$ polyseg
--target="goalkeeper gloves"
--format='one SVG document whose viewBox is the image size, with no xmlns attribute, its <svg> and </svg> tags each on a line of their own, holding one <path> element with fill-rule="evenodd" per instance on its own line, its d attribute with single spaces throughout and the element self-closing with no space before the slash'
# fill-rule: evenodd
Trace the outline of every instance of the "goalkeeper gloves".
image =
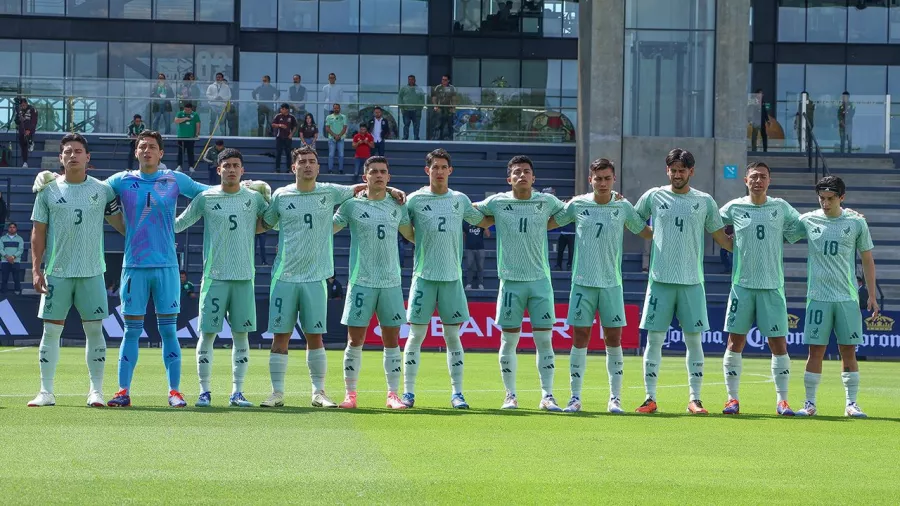
<svg viewBox="0 0 900 506">
<path fill-rule="evenodd" d="M 246 182 L 246 187 L 259 193 L 263 196 L 264 199 L 268 204 L 271 200 L 271 188 L 269 184 L 264 181 L 258 180 Z"/>
<path fill-rule="evenodd" d="M 38 193 L 44 189 L 48 185 L 56 180 L 57 176 L 54 172 L 45 170 L 38 173 L 35 179 L 32 189 L 33 193 Z"/>
</svg>

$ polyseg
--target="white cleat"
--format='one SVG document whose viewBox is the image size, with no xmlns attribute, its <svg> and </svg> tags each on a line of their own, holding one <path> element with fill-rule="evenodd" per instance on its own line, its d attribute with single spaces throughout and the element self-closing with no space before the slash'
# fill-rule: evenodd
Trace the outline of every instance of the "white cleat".
<svg viewBox="0 0 900 506">
<path fill-rule="evenodd" d="M 862 411 L 860 406 L 854 402 L 850 402 L 852 403 L 847 404 L 845 411 L 845 416 L 857 418 L 867 418 L 867 415 Z"/>
<path fill-rule="evenodd" d="M 518 404 L 516 394 L 507 392 L 507 394 L 503 404 L 502 403 L 501 409 L 518 409 Z"/>
<path fill-rule="evenodd" d="M 175 172 L 182 172 L 182 168 L 180 165 L 176 167 Z"/>
<path fill-rule="evenodd" d="M 804 408 L 799 410 L 795 412 L 795 416 L 804 417 L 810 417 L 816 415 L 817 411 L 815 404 L 809 401 L 805 401 Z"/>
<path fill-rule="evenodd" d="M 325 394 L 324 390 L 320 390 L 312 395 L 311 404 L 313 407 L 328 408 L 337 408 L 338 404 L 334 402 Z"/>
<path fill-rule="evenodd" d="M 579 397 L 572 396 L 568 402 L 567 407 L 563 409 L 564 412 L 571 413 L 579 412 L 582 408 L 582 404 Z"/>
<path fill-rule="evenodd" d="M 607 409 L 609 413 L 614 414 L 623 414 L 624 410 L 621 407 L 621 401 L 618 397 L 614 397 L 609 400 Z"/>
<path fill-rule="evenodd" d="M 87 407 L 103 407 L 107 405 L 101 392 L 94 390 L 89 393 L 87 400 Z"/>
<path fill-rule="evenodd" d="M 27 404 L 28 407 L 36 407 L 55 406 L 55 398 L 54 394 L 44 391 L 40 391 L 34 399 Z"/>
<path fill-rule="evenodd" d="M 265 401 L 260 404 L 260 407 L 268 408 L 283 407 L 284 405 L 284 392 L 273 392 Z"/>
<path fill-rule="evenodd" d="M 546 395 L 541 401 L 539 405 L 539 409 L 551 412 L 562 412 L 563 410 L 557 403 L 555 399 L 552 395 Z"/>
</svg>

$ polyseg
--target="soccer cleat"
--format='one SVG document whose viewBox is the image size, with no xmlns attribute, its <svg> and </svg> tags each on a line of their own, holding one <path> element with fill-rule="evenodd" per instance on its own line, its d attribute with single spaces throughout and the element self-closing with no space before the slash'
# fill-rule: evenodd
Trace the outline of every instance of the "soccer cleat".
<svg viewBox="0 0 900 506">
<path fill-rule="evenodd" d="M 182 408 L 186 407 L 187 403 L 184 399 L 183 394 L 175 390 L 170 390 L 168 400 L 170 407 L 177 408 Z"/>
<path fill-rule="evenodd" d="M 624 414 L 624 410 L 621 407 L 621 400 L 617 397 L 613 397 L 609 400 L 607 409 L 609 413 L 614 414 Z"/>
<path fill-rule="evenodd" d="M 28 164 L 27 163 L 23 163 L 22 168 L 28 168 Z"/>
<path fill-rule="evenodd" d="M 454 393 L 451 399 L 451 407 L 455 409 L 469 409 L 469 405 L 466 401 L 462 393 Z"/>
<path fill-rule="evenodd" d="M 483 284 L 479 284 L 478 287 L 479 290 L 484 290 L 485 288 Z"/>
<path fill-rule="evenodd" d="M 89 393 L 87 400 L 87 407 L 105 407 L 106 405 L 104 398 L 101 392 L 94 390 Z"/>
<path fill-rule="evenodd" d="M 313 394 L 311 400 L 311 404 L 313 407 L 328 408 L 337 408 L 338 404 L 333 401 L 326 395 L 324 390 L 320 390 Z"/>
<path fill-rule="evenodd" d="M 795 416 L 795 414 L 786 401 L 780 401 L 777 405 L 776 412 L 778 415 L 785 416 Z"/>
<path fill-rule="evenodd" d="M 280 407 L 284 407 L 284 394 L 281 392 L 273 392 L 265 401 L 260 404 L 260 407 L 269 408 Z"/>
<path fill-rule="evenodd" d="M 344 400 L 338 407 L 342 409 L 357 409 L 357 392 L 347 392 Z"/>
<path fill-rule="evenodd" d="M 175 172 L 182 172 L 182 168 L 180 165 L 176 167 Z"/>
<path fill-rule="evenodd" d="M 728 415 L 735 415 L 740 414 L 739 401 L 736 399 L 730 399 L 726 404 L 722 412 L 723 414 Z"/>
<path fill-rule="evenodd" d="M 38 407 L 55 406 L 55 398 L 54 394 L 45 391 L 41 391 L 36 397 L 27 404 L 28 407 Z"/>
<path fill-rule="evenodd" d="M 128 389 L 122 389 L 115 394 L 115 395 L 107 404 L 108 407 L 127 407 L 131 406 L 131 403 Z"/>
<path fill-rule="evenodd" d="M 401 410 L 409 408 L 400 398 L 395 392 L 388 392 L 386 402 L 386 407 L 396 410 Z"/>
<path fill-rule="evenodd" d="M 539 409 L 551 412 L 562 412 L 564 409 L 560 408 L 555 399 L 552 395 L 546 395 L 541 401 L 539 405 Z"/>
<path fill-rule="evenodd" d="M 518 404 L 516 394 L 508 392 L 507 394 L 503 404 L 502 403 L 501 409 L 518 409 Z"/>
<path fill-rule="evenodd" d="M 189 173 L 193 174 L 195 172 L 195 168 L 193 167 L 189 167 Z"/>
<path fill-rule="evenodd" d="M 572 396 L 568 402 L 567 407 L 563 409 L 563 412 L 572 413 L 578 412 L 582 410 L 582 405 L 579 397 Z"/>
<path fill-rule="evenodd" d="M 236 392 L 231 395 L 229 401 L 229 406 L 234 407 L 251 407 L 255 406 L 244 397 L 242 392 Z"/>
<path fill-rule="evenodd" d="M 405 392 L 401 398 L 401 402 L 408 408 L 414 407 L 415 401 L 415 395 L 409 392 Z"/>
<path fill-rule="evenodd" d="M 855 402 L 850 402 L 852 403 L 847 404 L 845 411 L 845 416 L 857 418 L 867 418 L 867 416 Z"/>
<path fill-rule="evenodd" d="M 470 284 L 466 284 L 464 288 L 466 290 L 470 290 L 472 289 L 472 285 Z"/>
<path fill-rule="evenodd" d="M 690 401 L 687 407 L 687 412 L 691 414 L 708 414 L 708 410 L 707 410 L 702 406 L 702 402 L 699 399 Z"/>
<path fill-rule="evenodd" d="M 809 401 L 804 401 L 804 408 L 795 412 L 795 416 L 806 417 L 811 416 L 815 416 L 817 412 L 815 404 Z"/>
<path fill-rule="evenodd" d="M 195 407 L 210 407 L 211 403 L 211 392 L 204 392 L 199 395 L 198 399 L 195 404 Z"/>
<path fill-rule="evenodd" d="M 642 405 L 638 407 L 635 411 L 639 413 L 649 414 L 656 413 L 658 408 L 657 403 L 652 398 L 647 398 Z"/>
</svg>

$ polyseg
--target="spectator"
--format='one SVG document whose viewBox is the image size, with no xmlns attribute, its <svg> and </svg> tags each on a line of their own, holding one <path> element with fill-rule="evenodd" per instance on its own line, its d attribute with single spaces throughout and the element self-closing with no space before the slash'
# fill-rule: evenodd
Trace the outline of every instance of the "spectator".
<svg viewBox="0 0 900 506">
<path fill-rule="evenodd" d="M 274 111 L 274 103 L 280 96 L 280 92 L 270 84 L 270 76 L 266 75 L 262 77 L 262 84 L 252 91 L 252 98 L 258 102 L 257 109 L 257 118 L 258 126 L 257 137 L 271 136 Z"/>
<path fill-rule="evenodd" d="M 188 276 L 186 270 L 180 270 L 180 280 L 181 286 L 180 293 L 182 299 L 191 298 L 195 298 L 194 288 L 194 284 L 188 280 Z"/>
<path fill-rule="evenodd" d="M 151 129 L 162 132 L 160 128 L 161 123 L 164 127 L 164 134 L 168 135 L 171 131 L 172 113 L 173 112 L 172 99 L 176 96 L 171 86 L 167 83 L 165 74 L 159 73 L 157 82 L 152 86 L 151 93 Z"/>
<path fill-rule="evenodd" d="M 200 118 L 198 114 L 194 112 L 192 103 L 186 102 L 183 110 L 178 112 L 175 119 L 177 126 L 177 141 L 178 151 L 176 172 L 181 172 L 184 159 L 184 153 L 187 152 L 187 158 L 190 173 L 195 172 L 195 154 L 194 149 L 196 140 L 200 134 Z"/>
<path fill-rule="evenodd" d="M 258 249 L 261 262 L 261 265 L 266 266 L 268 265 L 267 259 L 266 246 L 266 231 L 255 235 L 256 239 L 256 245 Z"/>
<path fill-rule="evenodd" d="M 555 265 L 555 270 L 563 270 L 562 263 L 563 255 L 566 250 L 568 251 L 567 265 L 567 269 L 571 271 L 574 250 L 575 228 L 573 223 L 559 228 L 559 234 L 557 237 L 557 259 Z M 547 193 L 556 196 L 556 190 L 551 187 L 543 188 L 541 193 Z"/>
<path fill-rule="evenodd" d="M 8 206 L 3 196 L 0 192 L 0 226 L 5 227 L 6 220 L 8 216 Z"/>
<path fill-rule="evenodd" d="M 119 287 L 118 283 L 114 282 L 109 285 L 108 286 L 106 291 L 108 297 L 118 297 L 119 295 Z"/>
<path fill-rule="evenodd" d="M 483 280 L 485 255 L 484 242 L 485 237 L 490 237 L 490 229 L 484 229 L 464 222 L 463 226 L 464 232 L 464 249 L 465 267 L 466 271 L 465 276 L 465 289 L 470 290 L 474 284 L 479 290 L 484 289 Z"/>
<path fill-rule="evenodd" d="M 347 119 L 345 115 L 341 114 L 341 106 L 336 103 L 333 106 L 333 113 L 328 115 L 325 122 L 325 133 L 328 139 L 329 155 L 328 165 L 329 167 L 329 173 L 333 173 L 334 157 L 336 151 L 339 162 L 339 173 L 343 175 L 344 155 L 344 140 L 347 130 Z"/>
<path fill-rule="evenodd" d="M 146 125 L 142 121 L 142 116 L 136 113 L 133 117 L 133 121 L 128 125 L 127 134 L 130 139 L 130 151 L 128 157 L 128 169 L 133 171 L 133 167 L 136 160 L 136 140 L 138 134 L 146 129 Z"/>
<path fill-rule="evenodd" d="M 290 172 L 291 161 L 292 139 L 296 133 L 298 128 L 298 124 L 296 118 L 289 113 L 290 109 L 289 104 L 285 103 L 280 106 L 280 112 L 274 119 L 271 125 L 275 133 L 276 141 L 276 153 L 275 172 L 279 174 L 281 165 L 281 154 L 284 153 L 286 167 L 286 171 Z"/>
<path fill-rule="evenodd" d="M 331 276 L 331 277 L 327 279 L 328 287 L 328 298 L 334 300 L 339 300 L 343 299 L 344 293 L 341 283 L 337 280 L 335 276 Z"/>
<path fill-rule="evenodd" d="M 757 136 L 761 135 L 763 151 L 767 152 L 767 146 L 768 138 L 766 129 L 769 123 L 769 112 L 765 102 L 762 89 L 757 89 L 751 103 L 748 107 L 748 120 L 751 126 L 752 133 L 751 136 L 751 151 L 757 151 Z"/>
<path fill-rule="evenodd" d="M 432 104 L 434 104 L 434 112 L 437 113 L 437 118 L 436 133 L 432 136 L 438 140 L 453 140 L 453 117 L 455 113 L 455 106 L 458 100 L 456 88 L 450 84 L 449 75 L 443 75 L 440 84 L 434 87 L 432 91 Z"/>
<path fill-rule="evenodd" d="M 201 161 L 206 162 L 208 170 L 209 176 L 208 180 L 210 185 L 215 184 L 218 179 L 217 169 L 218 161 L 218 156 L 221 151 L 225 149 L 225 144 L 223 140 L 219 138 L 214 145 L 208 148 L 201 158 Z"/>
<path fill-rule="evenodd" d="M 17 133 L 20 152 L 23 161 L 22 168 L 28 168 L 27 160 L 29 152 L 33 151 L 34 147 L 33 137 L 38 123 L 38 114 L 35 108 L 29 104 L 28 99 L 24 97 L 20 97 L 18 107 L 14 121 L 17 126 Z"/>
<path fill-rule="evenodd" d="M 399 102 L 403 123 L 403 140 L 409 140 L 410 134 L 410 124 L 412 124 L 413 132 L 415 140 L 420 140 L 419 132 L 422 110 L 425 105 L 425 94 L 423 90 L 416 85 L 416 75 L 408 75 L 408 85 L 400 89 L 399 96 Z"/>
<path fill-rule="evenodd" d="M 840 152 L 845 152 L 845 144 L 847 153 L 852 153 L 852 139 L 853 119 L 855 115 L 855 105 L 850 100 L 850 92 L 844 91 L 842 95 L 841 102 L 837 110 L 839 124 L 840 146 Z"/>
<path fill-rule="evenodd" d="M 343 97 L 343 90 L 341 86 L 336 84 L 336 76 L 333 72 L 328 75 L 329 83 L 323 86 L 322 93 L 322 97 L 324 104 L 324 115 L 327 117 L 333 110 L 333 106 L 344 102 Z"/>
<path fill-rule="evenodd" d="M 385 156 L 385 140 L 394 136 L 390 126 L 387 120 L 383 115 L 383 109 L 377 105 L 374 109 L 374 118 L 368 122 L 367 129 L 374 139 L 374 156 Z"/>
<path fill-rule="evenodd" d="M 216 81 L 207 88 L 206 94 L 210 107 L 210 119 L 209 134 L 213 135 L 217 123 L 222 125 L 222 133 L 226 134 L 225 124 L 229 120 L 224 117 L 224 113 L 232 97 L 231 90 L 224 78 L 224 74 L 220 72 L 215 75 Z"/>
<path fill-rule="evenodd" d="M 727 274 L 732 272 L 732 264 L 733 258 L 732 253 L 723 248 L 720 248 L 720 256 L 721 262 L 723 266 L 722 274 Z M 727 236 L 733 238 L 734 236 L 734 229 L 732 225 L 726 225 L 724 231 Z"/>
<path fill-rule="evenodd" d="M 313 116 L 311 113 L 306 113 L 302 124 L 299 131 L 302 144 L 315 149 L 316 142 L 318 137 L 318 129 Z"/>
<path fill-rule="evenodd" d="M 293 75 L 293 84 L 289 89 L 289 97 L 291 108 L 291 113 L 297 118 L 303 118 L 307 112 L 306 108 L 307 90 L 308 89 L 301 84 L 302 77 L 298 74 Z"/>
<path fill-rule="evenodd" d="M 19 264 L 22 260 L 22 256 L 24 248 L 24 241 L 17 233 L 17 227 L 15 223 L 9 223 L 8 228 L 8 233 L 2 239 L 3 246 L 2 277 L 2 285 L 0 285 L 0 293 L 6 294 L 7 285 L 10 275 L 13 277 L 14 293 L 21 295 L 21 290 L 19 270 Z"/>
<path fill-rule="evenodd" d="M 375 146 L 374 137 L 368 132 L 368 128 L 366 124 L 360 124 L 358 133 L 354 135 L 352 142 L 352 146 L 355 150 L 355 156 L 354 160 L 355 166 L 354 173 L 354 177 L 358 177 L 365 161 L 371 156 L 371 149 Z"/>
<path fill-rule="evenodd" d="M 859 303 L 860 310 L 864 311 L 868 310 L 868 304 L 869 292 L 865 284 L 863 276 L 857 276 Z M 879 305 L 882 311 L 884 310 L 884 294 L 880 285 L 876 285 L 879 295 Z"/>
<path fill-rule="evenodd" d="M 398 245 L 399 259 L 400 267 L 403 268 L 405 263 L 405 259 L 407 248 L 408 250 L 409 241 L 404 237 L 400 234 L 398 234 Z"/>
<path fill-rule="evenodd" d="M 182 83 L 179 88 L 178 97 L 179 95 L 179 110 L 183 109 L 185 104 L 189 102 L 193 104 L 197 110 L 199 107 L 201 95 L 200 87 L 196 83 L 196 78 L 193 72 L 187 72 L 184 76 Z"/>
<path fill-rule="evenodd" d="M 647 273 L 649 272 L 649 266 L 650 256 L 651 252 L 652 240 L 644 240 L 644 246 L 642 256 L 642 272 Z M 652 218 L 647 220 L 647 225 L 652 227 Z"/>
</svg>

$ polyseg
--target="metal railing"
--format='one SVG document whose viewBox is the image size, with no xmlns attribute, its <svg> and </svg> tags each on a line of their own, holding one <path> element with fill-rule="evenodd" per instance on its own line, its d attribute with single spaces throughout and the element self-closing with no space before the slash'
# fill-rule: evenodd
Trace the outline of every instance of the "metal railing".
<svg viewBox="0 0 900 506">
<path fill-rule="evenodd" d="M 813 131 L 813 127 L 809 120 L 806 113 L 802 113 L 803 127 L 805 130 L 808 166 L 810 171 L 814 172 L 814 178 L 813 185 L 819 181 L 820 165 L 822 177 L 830 175 L 826 160 Z"/>
</svg>

